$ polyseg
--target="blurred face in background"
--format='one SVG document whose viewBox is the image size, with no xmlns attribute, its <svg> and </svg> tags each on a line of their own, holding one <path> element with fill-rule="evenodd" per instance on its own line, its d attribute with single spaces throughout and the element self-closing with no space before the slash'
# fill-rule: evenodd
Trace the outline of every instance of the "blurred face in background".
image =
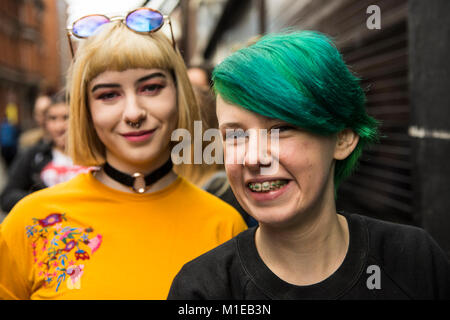
<svg viewBox="0 0 450 320">
<path fill-rule="evenodd" d="M 210 86 L 208 76 L 206 72 L 203 69 L 194 67 L 193 68 L 189 68 L 187 71 L 189 79 L 191 83 L 194 87 L 199 87 L 203 89 L 209 89 Z"/>
<path fill-rule="evenodd" d="M 66 132 L 68 128 L 69 110 L 69 106 L 64 103 L 60 103 L 49 106 L 44 114 L 44 125 L 45 129 L 48 133 L 53 143 L 54 147 L 63 152 L 65 151 L 66 141 Z"/>
<path fill-rule="evenodd" d="M 40 96 L 36 99 L 34 107 L 34 118 L 37 124 L 42 128 L 44 127 L 45 116 L 45 112 L 48 107 L 50 106 L 51 102 L 51 98 L 48 96 Z"/>
</svg>

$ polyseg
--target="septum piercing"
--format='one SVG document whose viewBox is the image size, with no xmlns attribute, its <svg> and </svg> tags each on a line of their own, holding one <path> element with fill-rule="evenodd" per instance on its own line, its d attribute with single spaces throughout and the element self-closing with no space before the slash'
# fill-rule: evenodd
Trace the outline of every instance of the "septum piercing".
<svg viewBox="0 0 450 320">
<path fill-rule="evenodd" d="M 138 129 L 141 125 L 141 121 L 136 122 L 128 121 L 127 120 L 127 124 L 132 127 Z"/>
</svg>

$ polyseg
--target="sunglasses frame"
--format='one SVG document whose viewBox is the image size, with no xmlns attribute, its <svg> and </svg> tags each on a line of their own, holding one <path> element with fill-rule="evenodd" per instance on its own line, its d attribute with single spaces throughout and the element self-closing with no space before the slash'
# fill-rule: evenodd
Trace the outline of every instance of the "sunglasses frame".
<svg viewBox="0 0 450 320">
<path fill-rule="evenodd" d="M 160 11 L 153 9 L 145 7 L 141 7 L 133 10 L 129 12 L 126 16 L 117 16 L 109 17 L 105 15 L 101 14 L 92 14 L 81 17 L 74 21 L 71 26 L 69 26 L 66 28 L 69 45 L 72 56 L 74 59 L 74 51 L 71 39 L 70 37 L 73 36 L 80 39 L 85 39 L 89 37 L 82 37 L 77 35 L 73 33 L 73 28 L 76 23 L 81 20 L 91 16 L 100 16 L 104 17 L 108 19 L 108 23 L 116 21 L 120 21 L 130 30 L 136 33 L 141 34 L 150 34 L 155 32 L 161 29 L 164 24 L 164 20 L 168 20 L 169 28 L 170 26 L 172 45 L 174 50 L 176 51 L 176 44 L 173 33 L 172 24 L 169 16 L 163 15 Z M 126 21 L 129 15 L 139 10 L 146 10 L 158 13 L 163 17 L 163 23 L 158 27 L 147 32 L 136 31 L 127 25 Z"/>
</svg>

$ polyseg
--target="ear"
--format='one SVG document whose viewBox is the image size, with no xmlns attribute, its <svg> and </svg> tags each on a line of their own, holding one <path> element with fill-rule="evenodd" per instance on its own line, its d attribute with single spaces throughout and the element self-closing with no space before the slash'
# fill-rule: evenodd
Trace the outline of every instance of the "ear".
<svg viewBox="0 0 450 320">
<path fill-rule="evenodd" d="M 344 129 L 337 134 L 337 136 L 334 154 L 334 158 L 337 160 L 343 160 L 351 154 L 355 148 L 359 140 L 359 136 L 351 129 Z"/>
</svg>

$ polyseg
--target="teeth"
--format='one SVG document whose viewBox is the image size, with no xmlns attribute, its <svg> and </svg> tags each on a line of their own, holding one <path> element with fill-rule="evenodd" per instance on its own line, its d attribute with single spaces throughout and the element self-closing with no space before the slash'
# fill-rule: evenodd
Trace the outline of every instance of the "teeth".
<svg viewBox="0 0 450 320">
<path fill-rule="evenodd" d="M 286 180 L 276 180 L 274 181 L 265 181 L 261 183 L 249 183 L 248 186 L 252 191 L 257 192 L 267 192 L 279 189 L 288 183 Z"/>
</svg>

